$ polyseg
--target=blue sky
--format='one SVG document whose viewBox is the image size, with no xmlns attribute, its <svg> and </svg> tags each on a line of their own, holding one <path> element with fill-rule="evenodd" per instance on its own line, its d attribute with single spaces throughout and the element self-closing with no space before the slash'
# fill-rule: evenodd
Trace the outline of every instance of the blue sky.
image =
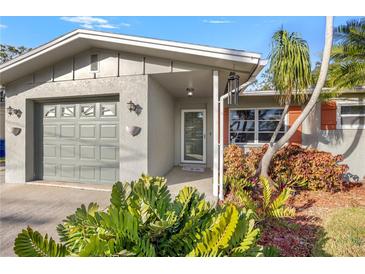
<svg viewBox="0 0 365 274">
<path fill-rule="evenodd" d="M 163 39 L 245 50 L 261 53 L 265 57 L 269 55 L 271 34 L 282 26 L 287 30 L 298 32 L 309 44 L 311 52 L 312 64 L 319 60 L 323 45 L 324 39 L 325 17 L 319 17 L 236 17 L 117 17 L 84 16 L 80 17 L 0 17 L 0 43 L 5 44 L 30 47 L 36 47 L 66 33 L 78 28 L 84 28 Z M 356 17 L 335 17 L 335 25 L 343 24 L 348 20 Z"/>
</svg>

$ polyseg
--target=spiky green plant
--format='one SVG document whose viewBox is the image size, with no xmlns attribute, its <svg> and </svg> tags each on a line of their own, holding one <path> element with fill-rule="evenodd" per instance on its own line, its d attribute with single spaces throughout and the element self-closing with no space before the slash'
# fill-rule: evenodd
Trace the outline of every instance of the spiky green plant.
<svg viewBox="0 0 365 274">
<path fill-rule="evenodd" d="M 256 228 L 252 210 L 240 209 L 233 205 L 227 205 L 214 207 L 205 200 L 204 196 L 198 193 L 196 189 L 189 187 L 183 188 L 173 200 L 166 185 L 166 180 L 159 177 L 151 177 L 143 175 L 139 180 L 128 183 L 117 182 L 113 187 L 109 207 L 105 210 L 100 210 L 97 204 L 91 203 L 87 208 L 83 205 L 73 214 L 67 217 L 57 228 L 61 243 L 56 244 L 54 240 L 33 231 L 29 228 L 21 232 L 15 240 L 14 251 L 19 256 L 166 256 L 260 256 L 264 253 L 271 254 L 256 244 L 260 230 Z"/>
<path fill-rule="evenodd" d="M 253 197 L 253 192 L 242 189 L 235 194 L 237 198 L 239 203 L 245 207 L 251 209 L 254 213 L 254 218 L 260 222 L 272 218 L 278 219 L 281 218 L 291 217 L 295 215 L 295 210 L 292 208 L 287 206 L 286 204 L 291 195 L 292 191 L 290 188 L 286 187 L 276 190 L 275 196 L 267 178 L 263 177 L 260 177 L 260 182 L 262 189 L 260 194 L 255 200 Z"/>
</svg>

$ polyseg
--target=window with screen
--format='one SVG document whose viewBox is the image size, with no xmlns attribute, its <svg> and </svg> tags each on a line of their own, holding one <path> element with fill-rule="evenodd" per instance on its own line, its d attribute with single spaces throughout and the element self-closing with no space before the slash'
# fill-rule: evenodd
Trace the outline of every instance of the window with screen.
<svg viewBox="0 0 365 274">
<path fill-rule="evenodd" d="M 270 140 L 279 122 L 281 116 L 284 110 L 280 108 L 267 108 L 263 109 L 236 109 L 230 110 L 230 122 L 229 126 L 230 136 L 230 143 L 243 144 L 253 144 L 268 143 Z M 281 138 L 285 132 L 286 127 L 284 122 L 278 134 L 277 139 Z"/>
<path fill-rule="evenodd" d="M 339 105 L 338 116 L 338 122 L 339 128 L 346 129 L 350 129 L 365 128 L 365 103 L 363 104 L 348 104 L 344 103 Z"/>
</svg>

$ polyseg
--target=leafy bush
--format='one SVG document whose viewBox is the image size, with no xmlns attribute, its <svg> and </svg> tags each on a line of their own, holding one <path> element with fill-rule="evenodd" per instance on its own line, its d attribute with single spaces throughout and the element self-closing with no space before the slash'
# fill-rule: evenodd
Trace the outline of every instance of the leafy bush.
<svg viewBox="0 0 365 274">
<path fill-rule="evenodd" d="M 348 170 L 348 165 L 338 163 L 343 160 L 342 155 L 333 155 L 330 153 L 313 149 L 308 149 L 304 148 L 299 145 L 292 144 L 283 148 L 277 152 L 270 167 L 269 174 L 274 181 L 283 180 L 290 182 L 294 180 L 300 183 L 310 190 L 315 190 L 336 191 L 341 189 L 344 175 Z"/>
<path fill-rule="evenodd" d="M 273 158 L 269 170 L 269 175 L 274 182 L 282 189 L 286 187 L 299 188 L 314 190 L 336 191 L 341 189 L 344 175 L 348 170 L 348 166 L 340 163 L 344 158 L 340 155 L 333 155 L 330 153 L 313 149 L 304 148 L 296 144 L 289 144 L 278 151 Z M 244 179 L 252 182 L 252 177 L 255 172 L 251 170 L 256 170 L 268 146 L 265 145 L 259 148 L 252 148 L 246 155 L 242 149 L 236 145 L 230 145 L 225 150 L 231 153 L 226 153 L 225 166 L 227 176 L 231 175 L 236 177 L 227 179 L 228 184 L 235 179 Z M 228 165 L 232 163 L 234 163 L 231 168 Z M 247 165 L 247 167 L 240 167 L 240 165 Z M 244 160 L 238 158 L 243 156 Z M 248 170 L 250 172 L 241 172 Z"/>
<path fill-rule="evenodd" d="M 247 161 L 247 157 L 245 155 L 244 149 L 237 145 L 232 144 L 228 146 L 224 149 L 224 163 L 225 175 L 228 180 L 231 178 L 238 179 L 242 178 L 247 179 L 255 175 L 255 166 L 251 162 Z"/>
<path fill-rule="evenodd" d="M 266 221 L 270 219 L 275 219 L 291 217 L 295 215 L 295 211 L 293 208 L 286 206 L 286 204 L 291 195 L 292 191 L 290 188 L 286 187 L 282 189 L 274 191 L 271 187 L 269 181 L 265 177 L 260 177 L 259 182 L 260 188 L 258 192 L 251 191 L 244 189 L 239 190 L 234 193 L 234 199 L 237 205 L 250 209 L 254 212 L 253 216 L 258 222 Z"/>
<path fill-rule="evenodd" d="M 255 225 L 252 210 L 238 209 L 233 203 L 213 208 L 195 188 L 187 187 L 183 188 L 176 197 L 172 200 L 164 178 L 143 176 L 139 180 L 128 183 L 117 182 L 113 187 L 109 207 L 105 210 L 100 210 L 98 204 L 92 203 L 87 207 L 83 205 L 73 214 L 67 217 L 57 228 L 61 243 L 57 243 L 51 238 L 44 236 L 28 227 L 21 232 L 15 240 L 14 251 L 19 256 L 165 256 L 260 256 L 264 254 L 273 255 L 273 250 L 269 248 L 263 248 L 256 244 L 260 230 Z"/>
</svg>

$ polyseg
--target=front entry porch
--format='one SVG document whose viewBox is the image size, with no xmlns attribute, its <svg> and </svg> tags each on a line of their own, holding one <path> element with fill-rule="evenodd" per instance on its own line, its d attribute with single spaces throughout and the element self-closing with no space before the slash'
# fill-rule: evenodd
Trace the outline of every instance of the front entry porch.
<svg viewBox="0 0 365 274">
<path fill-rule="evenodd" d="M 182 167 L 174 167 L 164 176 L 167 180 L 168 187 L 172 195 L 173 196 L 177 195 L 180 190 L 185 186 L 189 186 L 193 187 L 197 189 L 199 193 L 204 194 L 206 198 L 209 202 L 214 203 L 217 201 L 217 197 L 214 197 L 212 192 L 213 184 L 213 173 L 211 169 L 207 168 L 202 172 L 196 171 L 185 171 Z"/>
</svg>

